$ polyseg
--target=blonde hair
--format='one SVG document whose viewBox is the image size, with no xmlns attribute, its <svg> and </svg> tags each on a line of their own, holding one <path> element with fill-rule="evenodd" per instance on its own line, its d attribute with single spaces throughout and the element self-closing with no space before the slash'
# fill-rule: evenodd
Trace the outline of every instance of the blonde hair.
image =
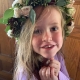
<svg viewBox="0 0 80 80">
<path fill-rule="evenodd" d="M 33 51 L 31 41 L 32 43 L 32 38 L 35 26 L 35 24 L 31 24 L 33 23 L 29 20 L 31 19 L 28 19 L 25 24 L 22 28 L 22 29 L 19 40 L 18 41 L 16 49 L 17 55 L 16 54 L 15 64 L 14 68 L 15 68 L 14 72 L 14 76 L 13 80 L 18 80 L 18 76 L 20 71 L 20 68 L 22 68 L 22 72 L 26 71 L 24 72 L 26 72 L 28 76 L 28 80 L 30 80 L 30 79 L 32 76 L 33 72 L 35 68 L 36 67 L 34 66 L 39 67 L 38 62 L 42 60 L 41 58 L 43 57 Z M 58 7 L 54 6 L 53 6 L 60 14 L 62 18 L 62 22 L 61 20 L 62 26 L 64 26 L 64 22 L 61 11 Z M 21 80 L 20 78 L 19 80 Z"/>
</svg>

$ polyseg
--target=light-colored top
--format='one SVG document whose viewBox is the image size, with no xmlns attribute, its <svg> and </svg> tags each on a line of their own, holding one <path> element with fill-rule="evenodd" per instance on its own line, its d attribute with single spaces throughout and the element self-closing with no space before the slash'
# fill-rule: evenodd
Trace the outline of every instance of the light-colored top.
<svg viewBox="0 0 80 80">
<path fill-rule="evenodd" d="M 61 64 L 61 68 L 59 74 L 59 80 L 70 80 L 68 73 L 66 69 L 66 68 L 65 64 L 64 59 L 61 55 L 62 54 L 57 54 L 54 58 L 60 62 Z M 17 79 L 18 80 L 28 80 L 27 77 L 27 73 L 24 71 L 23 73 L 23 69 L 20 69 L 20 71 L 17 76 L 18 76 Z M 30 80 L 38 80 L 34 75 L 33 76 Z"/>
</svg>

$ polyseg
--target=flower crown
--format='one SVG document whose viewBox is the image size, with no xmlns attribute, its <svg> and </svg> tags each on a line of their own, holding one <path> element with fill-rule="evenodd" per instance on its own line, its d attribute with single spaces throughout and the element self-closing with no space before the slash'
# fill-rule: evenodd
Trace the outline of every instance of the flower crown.
<svg viewBox="0 0 80 80">
<path fill-rule="evenodd" d="M 68 36 L 72 31 L 74 27 L 73 16 L 75 12 L 75 10 L 73 6 L 74 0 L 15 0 L 12 5 L 12 7 L 6 10 L 3 16 L 0 20 L 0 23 L 5 24 L 7 24 L 7 26 L 5 30 L 6 31 L 8 36 L 10 37 L 19 38 L 22 27 L 28 18 L 30 18 L 31 22 L 34 23 L 35 23 L 36 15 L 35 10 L 34 12 L 34 8 L 40 5 L 45 6 L 51 5 L 55 5 L 59 7 L 64 15 L 64 16 L 66 23 L 64 28 L 65 32 L 65 36 Z"/>
</svg>

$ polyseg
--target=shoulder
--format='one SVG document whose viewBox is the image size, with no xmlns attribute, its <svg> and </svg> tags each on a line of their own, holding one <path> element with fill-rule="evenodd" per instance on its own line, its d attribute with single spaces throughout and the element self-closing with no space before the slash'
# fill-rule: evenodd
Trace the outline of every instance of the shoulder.
<svg viewBox="0 0 80 80">
<path fill-rule="evenodd" d="M 59 62 L 63 62 L 64 60 L 64 55 L 60 52 L 58 52 L 55 57 L 55 59 L 59 61 Z"/>
<path fill-rule="evenodd" d="M 59 60 L 60 61 L 64 61 L 64 56 L 60 51 L 57 55 L 57 56 Z"/>
<path fill-rule="evenodd" d="M 61 76 L 61 75 L 66 77 L 69 78 L 69 74 L 68 74 L 65 62 L 64 55 L 61 53 L 59 53 L 57 54 L 58 60 L 61 64 L 60 73 L 59 75 Z M 65 78 L 65 80 L 66 80 L 66 79 Z"/>
</svg>

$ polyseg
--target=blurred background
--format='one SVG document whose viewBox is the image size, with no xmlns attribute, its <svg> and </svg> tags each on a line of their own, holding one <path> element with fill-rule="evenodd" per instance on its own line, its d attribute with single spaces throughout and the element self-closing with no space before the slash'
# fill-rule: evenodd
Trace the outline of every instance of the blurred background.
<svg viewBox="0 0 80 80">
<path fill-rule="evenodd" d="M 70 35 L 70 36 L 66 38 L 65 43 L 64 41 L 63 50 L 62 48 L 65 58 L 65 60 L 68 72 L 72 80 L 80 80 L 80 0 L 75 0 L 75 2 L 74 7 L 76 8 L 76 12 L 74 16 L 75 27 L 73 31 Z M 6 26 L 2 24 L 0 24 L 0 80 L 12 80 L 13 72 L 14 62 L 15 56 L 14 58 L 15 50 L 15 43 L 14 39 L 12 39 L 8 37 L 7 36 L 5 31 L 4 31 Z M 11 8 L 11 5 L 14 0 L 0 0 L 0 19 L 7 8 L 8 9 L 10 6 Z"/>
</svg>

